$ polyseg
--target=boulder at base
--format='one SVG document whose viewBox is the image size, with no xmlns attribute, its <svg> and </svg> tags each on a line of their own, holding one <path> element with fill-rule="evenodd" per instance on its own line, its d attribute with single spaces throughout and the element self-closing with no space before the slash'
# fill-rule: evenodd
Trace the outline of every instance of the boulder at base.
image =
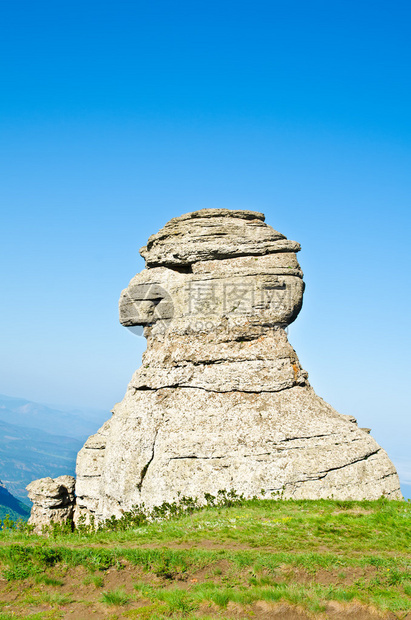
<svg viewBox="0 0 411 620">
<path fill-rule="evenodd" d="M 48 477 L 36 480 L 32 482 L 26 487 L 29 498 L 33 503 L 31 514 L 28 523 L 35 526 L 34 532 L 38 533 L 42 533 L 44 528 L 53 523 L 61 525 L 73 523 L 73 519 L 75 500 L 75 477 L 64 475 L 54 479 Z"/>
</svg>

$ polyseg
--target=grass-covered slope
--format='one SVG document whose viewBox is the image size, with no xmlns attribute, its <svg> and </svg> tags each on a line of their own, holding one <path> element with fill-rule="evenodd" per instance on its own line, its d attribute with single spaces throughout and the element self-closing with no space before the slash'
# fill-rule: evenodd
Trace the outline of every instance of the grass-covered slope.
<svg viewBox="0 0 411 620">
<path fill-rule="evenodd" d="M 411 504 L 407 502 L 367 502 L 252 500 L 233 507 L 218 507 L 195 511 L 191 514 L 122 531 L 101 531 L 94 533 L 55 534 L 47 538 L 6 530 L 0 536 L 0 620 L 27 617 L 34 618 L 142 618 L 149 619 L 172 618 L 341 618 L 411 618 Z"/>
</svg>

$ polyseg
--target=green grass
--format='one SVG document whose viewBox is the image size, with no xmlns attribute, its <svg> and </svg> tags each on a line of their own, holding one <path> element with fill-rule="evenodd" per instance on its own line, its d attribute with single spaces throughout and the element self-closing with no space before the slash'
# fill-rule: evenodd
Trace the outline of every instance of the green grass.
<svg viewBox="0 0 411 620">
<path fill-rule="evenodd" d="M 89 575 L 85 578 L 84 579 L 82 584 L 87 585 L 92 583 L 96 588 L 102 588 L 104 585 L 104 580 L 102 576 L 98 575 Z"/>
<path fill-rule="evenodd" d="M 123 588 L 117 588 L 119 589 L 103 592 L 100 598 L 101 602 L 107 605 L 119 606 L 126 605 L 129 601 L 131 597 L 127 595 Z"/>
<path fill-rule="evenodd" d="M 125 545 L 131 542 L 141 545 L 156 543 L 160 545 L 176 540 L 181 544 L 198 543 L 205 539 L 221 546 L 241 544 L 256 548 L 271 547 L 283 550 L 294 550 L 297 543 L 299 551 L 313 551 L 325 546 L 338 552 L 359 553 L 371 550 L 381 552 L 400 552 L 408 550 L 411 521 L 411 503 L 381 500 L 374 502 L 340 502 L 328 500 L 308 501 L 251 500 L 240 506 L 229 508 L 214 508 L 196 512 L 183 517 L 145 525 L 124 531 L 98 532 L 92 535 L 74 533 L 70 544 L 82 546 L 87 539 L 97 543 Z M 18 533 L 5 532 L 5 537 L 9 536 L 11 540 L 18 540 Z M 57 534 L 54 538 L 65 542 L 68 538 Z M 23 532 L 19 540 L 27 540 Z"/>
<path fill-rule="evenodd" d="M 402 592 L 395 596 L 386 589 L 380 588 L 373 593 L 363 592 L 356 587 L 346 587 L 326 586 L 313 583 L 308 585 L 286 584 L 279 584 L 272 586 L 254 586 L 247 588 L 240 586 L 221 587 L 217 584 L 210 584 L 195 586 L 190 590 L 175 588 L 171 590 L 165 590 L 160 588 L 138 587 L 140 596 L 152 602 L 161 601 L 165 603 L 170 612 L 182 612 L 187 613 L 198 609 L 201 603 L 213 603 L 219 607 L 224 608 L 231 602 L 246 606 L 262 600 L 272 603 L 284 602 L 304 607 L 309 611 L 316 613 L 325 609 L 327 602 L 336 601 L 343 603 L 348 603 L 354 600 L 378 607 L 382 610 L 388 610 L 398 612 L 407 612 L 411 609 L 409 600 Z"/>
<path fill-rule="evenodd" d="M 39 574 L 35 576 L 35 583 L 37 583 L 54 586 L 62 586 L 63 584 L 63 580 L 48 576 L 47 574 Z"/>
<path fill-rule="evenodd" d="M 77 532 L 45 538 L 19 531 L 7 530 L 0 532 L 0 572 L 8 589 L 22 590 L 21 603 L 15 603 L 14 610 L 18 615 L 27 603 L 36 606 L 42 601 L 57 609 L 63 605 L 69 608 L 72 600 L 81 601 L 79 585 L 92 588 L 84 605 L 102 604 L 118 608 L 116 617 L 157 618 L 180 617 L 214 617 L 212 609 L 218 609 L 221 617 L 231 602 L 251 611 L 258 600 L 269 604 L 286 603 L 301 607 L 314 616 L 323 612 L 332 600 L 346 606 L 358 602 L 401 617 L 411 610 L 411 503 L 384 500 L 359 502 L 326 500 L 316 501 L 251 500 L 237 506 L 209 508 L 158 522 L 143 524 L 124 531 Z M 116 575 L 118 583 L 134 587 L 134 595 L 129 595 L 123 587 L 113 587 L 109 580 Z M 59 594 L 55 587 L 64 584 L 64 591 L 73 583 L 72 595 Z M 0 620 L 8 620 L 6 609 L 0 607 Z M 46 588 L 46 592 L 31 591 L 33 587 Z"/>
<path fill-rule="evenodd" d="M 73 599 L 71 595 L 61 594 L 56 591 L 52 592 L 27 593 L 25 596 L 25 602 L 31 605 L 40 605 L 44 603 L 54 606 L 60 607 L 61 606 L 65 606 L 71 603 Z"/>
</svg>

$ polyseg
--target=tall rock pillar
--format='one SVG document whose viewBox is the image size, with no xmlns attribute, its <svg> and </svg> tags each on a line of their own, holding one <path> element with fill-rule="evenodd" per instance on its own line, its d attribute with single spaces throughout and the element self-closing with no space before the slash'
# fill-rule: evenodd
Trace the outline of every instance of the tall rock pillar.
<svg viewBox="0 0 411 620">
<path fill-rule="evenodd" d="M 286 498 L 376 499 L 381 496 L 402 498 L 397 473 L 386 453 L 365 430 L 358 428 L 355 418 L 340 414 L 315 394 L 287 337 L 286 327 L 295 320 L 302 306 L 304 278 L 296 256 L 301 247 L 266 224 L 262 213 L 221 209 L 204 209 L 172 219 L 140 249 L 147 267 L 133 278 L 120 297 L 120 322 L 129 328 L 143 330 L 148 342 L 142 365 L 133 375 L 123 401 L 114 407 L 112 417 L 88 440 L 78 455 L 76 491 L 77 498 L 76 517 L 93 515 L 97 521 L 121 513 L 142 502 L 148 507 L 174 500 L 178 495 L 197 496 L 232 488 L 248 496 L 281 491 Z"/>
</svg>

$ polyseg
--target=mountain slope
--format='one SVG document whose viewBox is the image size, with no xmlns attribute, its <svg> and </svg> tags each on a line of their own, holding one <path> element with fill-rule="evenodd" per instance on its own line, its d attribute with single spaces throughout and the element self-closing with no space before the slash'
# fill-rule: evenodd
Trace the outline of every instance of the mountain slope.
<svg viewBox="0 0 411 620">
<path fill-rule="evenodd" d="M 82 442 L 71 437 L 53 435 L 34 428 L 23 428 L 16 425 L 0 421 L 0 476 L 7 486 L 11 493 L 21 500 L 28 502 L 25 488 L 29 482 L 38 478 L 49 476 L 54 477 L 64 474 L 74 475 L 76 457 L 79 450 L 82 446 Z"/>
<path fill-rule="evenodd" d="M 111 415 L 106 411 L 69 411 L 44 405 L 21 398 L 12 397 L 0 394 L 0 477 L 13 495 L 24 502 L 29 503 L 25 488 L 28 483 L 35 479 L 48 476 L 55 477 L 64 474 L 74 475 L 76 456 L 87 437 L 95 433 L 101 425 Z"/>
<path fill-rule="evenodd" d="M 14 497 L 5 487 L 3 483 L 0 480 L 0 519 L 3 519 L 7 514 L 14 520 L 21 518 L 27 518 L 30 513 L 30 509 L 25 505 Z"/>
</svg>

